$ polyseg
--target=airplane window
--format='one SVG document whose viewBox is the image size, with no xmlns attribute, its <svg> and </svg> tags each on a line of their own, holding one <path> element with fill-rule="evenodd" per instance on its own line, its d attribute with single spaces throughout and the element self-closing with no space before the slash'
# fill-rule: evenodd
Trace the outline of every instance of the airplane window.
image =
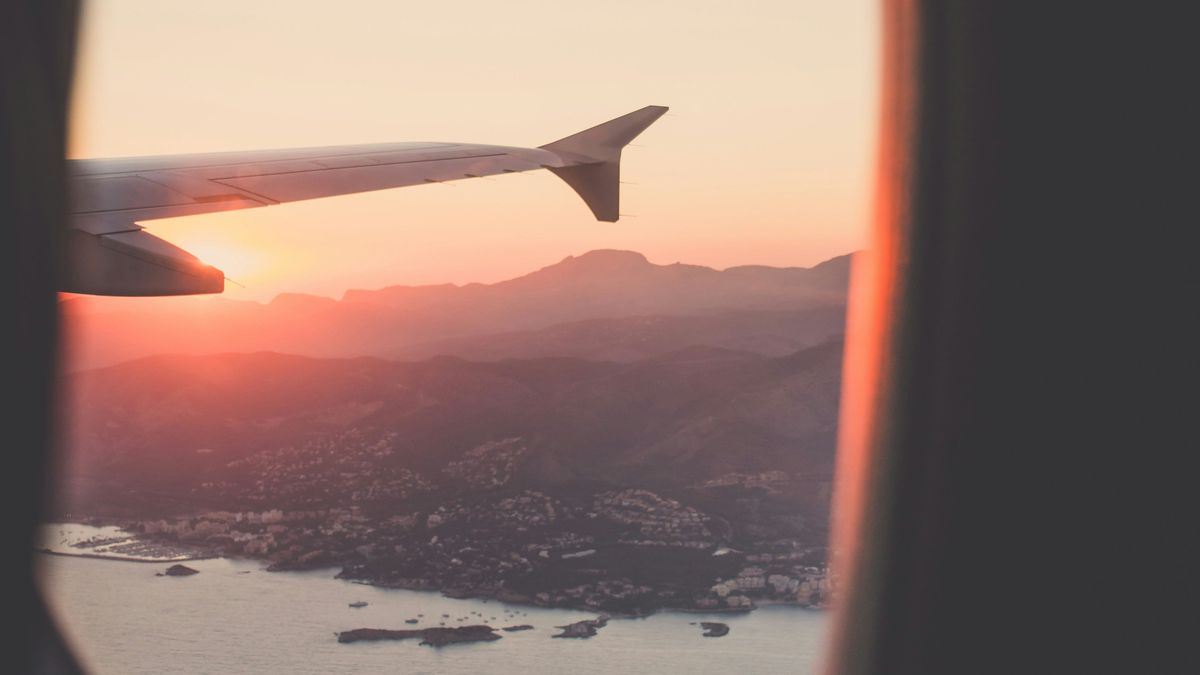
<svg viewBox="0 0 1200 675">
<path fill-rule="evenodd" d="M 531 0 L 453 5 L 357 2 L 346 5 L 109 0 L 84 7 L 71 126 L 72 225 L 60 312 L 65 326 L 62 446 L 52 517 L 43 526 L 38 563 L 41 588 L 75 654 L 94 673 L 575 672 L 817 672 L 837 589 L 826 569 L 848 277 L 868 216 L 877 105 L 877 9 L 873 2 L 614 2 L 594 7 Z"/>
</svg>

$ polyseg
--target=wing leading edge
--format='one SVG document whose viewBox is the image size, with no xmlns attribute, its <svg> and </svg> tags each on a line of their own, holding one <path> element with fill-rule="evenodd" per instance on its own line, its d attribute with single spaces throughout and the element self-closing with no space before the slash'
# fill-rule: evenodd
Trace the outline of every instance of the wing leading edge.
<svg viewBox="0 0 1200 675">
<path fill-rule="evenodd" d="M 578 193 L 599 221 L 618 221 L 620 150 L 668 110 L 664 106 L 650 106 L 539 148 L 443 143 L 402 143 L 116 159 L 76 160 L 69 161 L 72 202 L 72 229 L 68 238 L 66 271 L 60 291 L 102 295 L 145 296 L 220 293 L 224 287 L 224 275 L 187 252 L 143 230 L 137 223 L 145 220 L 257 207 L 315 198 L 541 169 L 553 171 Z"/>
</svg>

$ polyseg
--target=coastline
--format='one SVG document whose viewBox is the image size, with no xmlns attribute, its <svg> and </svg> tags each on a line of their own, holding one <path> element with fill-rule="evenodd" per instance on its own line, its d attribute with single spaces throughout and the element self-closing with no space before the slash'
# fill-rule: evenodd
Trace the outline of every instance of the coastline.
<svg viewBox="0 0 1200 675">
<path fill-rule="evenodd" d="M 754 585 L 740 576 L 726 577 L 722 583 L 733 586 L 719 596 L 723 599 L 728 592 L 738 603 L 691 603 L 677 593 L 673 597 L 660 592 L 658 602 L 626 601 L 619 596 L 603 598 L 598 603 L 596 597 L 566 597 L 562 594 L 535 592 L 539 587 L 516 589 L 505 586 L 503 579 L 464 584 L 446 584 L 437 576 L 383 579 L 372 576 L 371 570 L 346 566 L 327 555 L 304 555 L 289 559 L 225 550 L 213 541 L 206 541 L 207 545 L 176 542 L 159 534 L 142 533 L 138 523 L 120 519 L 88 518 L 82 522 L 45 524 L 46 528 L 59 527 L 58 538 L 35 551 L 52 555 L 135 562 L 168 564 L 209 559 L 249 560 L 271 572 L 311 572 L 323 569 L 335 580 L 379 588 L 437 593 L 445 598 L 501 602 L 539 609 L 565 609 L 631 618 L 644 618 L 658 613 L 669 612 L 734 616 L 749 613 L 762 606 L 778 605 L 820 611 L 826 607 L 825 603 L 805 602 L 806 593 L 797 594 L 795 601 L 789 597 L 765 597 L 771 590 L 765 570 L 749 567 L 745 569 L 761 576 Z M 118 538 L 128 551 L 99 548 Z M 96 541 L 97 547 L 82 545 Z M 96 534 L 96 528 L 110 531 Z"/>
<path fill-rule="evenodd" d="M 434 593 L 452 599 L 489 601 L 493 600 L 509 604 L 551 610 L 558 609 L 591 612 L 623 619 L 638 619 L 661 613 L 735 615 L 749 614 L 760 607 L 771 606 L 780 606 L 819 612 L 824 612 L 827 608 L 787 601 L 760 599 L 751 607 L 728 608 L 697 608 L 666 606 L 643 612 L 617 611 L 592 607 L 585 604 L 567 604 L 545 605 L 525 595 L 504 589 L 494 593 L 484 593 L 453 588 L 444 589 L 418 584 L 410 585 L 370 581 L 362 579 L 342 579 L 335 573 L 330 577 L 350 583 L 384 589 Z M 174 558 L 138 558 L 86 552 L 77 553 L 58 551 L 43 547 L 35 549 L 35 553 L 58 556 L 144 564 L 149 563 L 174 563 L 222 558 L 253 561 L 264 565 L 263 571 L 274 573 L 303 572 L 307 570 L 271 570 L 267 560 L 246 556 L 233 557 L 216 554 L 206 554 Z M 339 569 L 334 567 L 325 569 L 334 570 Z"/>
<path fill-rule="evenodd" d="M 542 609 L 560 609 L 591 612 L 615 617 L 632 619 L 643 618 L 660 613 L 739 615 L 748 614 L 761 607 L 774 606 L 788 607 L 815 612 L 826 612 L 827 606 L 808 605 L 794 601 L 767 599 L 756 599 L 750 607 L 728 607 L 706 608 L 665 606 L 642 612 L 623 611 L 590 606 L 585 603 L 544 604 L 526 595 L 505 589 L 490 593 L 454 588 L 438 588 L 420 584 L 402 584 L 372 581 L 364 579 L 346 579 L 336 575 L 334 577 L 348 582 L 377 588 L 438 593 L 442 596 L 453 599 L 494 601 Z M 275 570 L 280 571 L 296 571 L 292 570 Z"/>
<path fill-rule="evenodd" d="M 260 562 L 241 556 L 189 563 L 201 574 L 179 578 L 154 577 L 160 566 L 123 565 L 64 556 L 39 558 L 38 582 L 60 615 L 68 617 L 85 655 L 98 671 L 150 675 L 171 672 L 259 672 L 268 673 L 367 672 L 510 673 L 533 672 L 602 675 L 607 672 L 808 672 L 796 665 L 814 652 L 826 630 L 828 614 L 772 609 L 738 615 L 662 612 L 633 621 L 612 613 L 608 626 L 589 640 L 550 639 L 559 626 L 598 618 L 597 612 L 453 599 L 434 592 L 368 588 L 332 578 L 337 570 L 329 568 L 291 574 L 265 574 Z M 455 645 L 441 651 L 418 646 L 417 642 L 341 644 L 335 634 L 358 628 L 409 629 L 437 627 L 442 620 L 449 628 L 483 622 L 496 628 L 529 623 L 534 629 L 522 632 L 496 631 L 505 639 L 483 644 Z M 733 630 L 717 641 L 702 636 L 701 621 L 725 622 Z M 176 652 L 163 649 L 157 637 L 187 647 Z M 360 600 L 370 603 L 361 609 L 346 606 Z M 423 612 L 416 626 L 404 621 Z"/>
</svg>

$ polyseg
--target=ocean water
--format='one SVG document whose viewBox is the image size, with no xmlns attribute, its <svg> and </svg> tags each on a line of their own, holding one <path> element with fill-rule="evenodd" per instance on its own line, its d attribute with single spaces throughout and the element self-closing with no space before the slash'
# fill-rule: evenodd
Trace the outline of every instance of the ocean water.
<svg viewBox="0 0 1200 675">
<path fill-rule="evenodd" d="M 596 616 L 590 612 L 542 609 L 490 601 L 450 599 L 437 593 L 384 589 L 333 579 L 334 570 L 270 573 L 255 561 L 214 559 L 187 562 L 201 573 L 187 577 L 157 577 L 169 564 L 44 555 L 39 558 L 39 583 L 70 644 L 90 671 L 97 674 L 182 673 L 431 673 L 464 674 L 499 673 L 584 675 L 594 673 L 816 673 L 829 618 L 822 612 L 770 605 L 744 615 L 665 612 L 641 619 L 614 619 L 590 639 L 551 639 L 558 625 Z M 503 634 L 499 641 L 432 648 L 412 640 L 339 644 L 334 633 L 355 628 L 411 628 L 436 625 L 443 620 L 449 627 L 483 622 L 495 627 L 531 623 L 535 630 Z M 725 621 L 732 630 L 722 638 L 704 638 L 698 621 Z M 356 600 L 370 603 L 359 610 L 347 606 Z M 417 627 L 403 621 L 424 614 Z"/>
</svg>

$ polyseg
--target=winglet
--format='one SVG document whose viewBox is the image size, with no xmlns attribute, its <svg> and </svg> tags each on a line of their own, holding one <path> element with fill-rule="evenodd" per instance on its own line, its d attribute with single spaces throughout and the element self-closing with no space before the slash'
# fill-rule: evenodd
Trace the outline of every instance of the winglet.
<svg viewBox="0 0 1200 675">
<path fill-rule="evenodd" d="M 540 147 L 558 155 L 571 164 L 563 167 L 547 167 L 576 191 L 600 221 L 615 222 L 619 219 L 620 158 L 622 149 L 669 109 L 663 106 L 649 106 Z"/>
</svg>

